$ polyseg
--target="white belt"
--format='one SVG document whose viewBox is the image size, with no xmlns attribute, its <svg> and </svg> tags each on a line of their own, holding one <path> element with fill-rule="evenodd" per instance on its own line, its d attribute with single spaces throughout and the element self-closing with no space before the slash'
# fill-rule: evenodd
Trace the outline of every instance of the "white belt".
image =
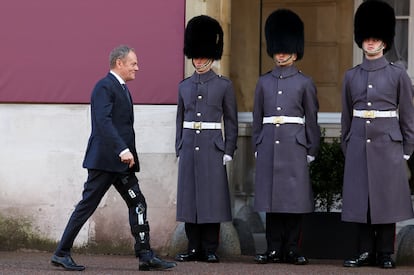
<svg viewBox="0 0 414 275">
<path fill-rule="evenodd" d="M 193 122 L 184 121 L 183 124 L 183 128 L 192 129 L 200 129 L 198 130 L 205 129 L 221 129 L 221 123 L 209 122 L 197 122 L 191 121 Z"/>
<path fill-rule="evenodd" d="M 270 117 L 264 117 L 263 120 L 263 124 L 280 124 L 291 123 L 300 124 L 304 124 L 304 118 L 300 117 L 279 116 L 272 116 Z"/>
<path fill-rule="evenodd" d="M 353 115 L 354 117 L 367 118 L 386 118 L 397 117 L 397 112 L 395 111 L 386 111 L 368 110 L 353 110 Z"/>
</svg>

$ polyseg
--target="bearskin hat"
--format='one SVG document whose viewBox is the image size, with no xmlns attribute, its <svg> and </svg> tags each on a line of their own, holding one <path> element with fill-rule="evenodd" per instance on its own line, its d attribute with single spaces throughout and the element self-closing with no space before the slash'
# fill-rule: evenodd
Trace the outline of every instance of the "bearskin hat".
<svg viewBox="0 0 414 275">
<path fill-rule="evenodd" d="M 297 53 L 297 60 L 299 60 L 303 57 L 304 51 L 304 24 L 298 15 L 292 11 L 287 9 L 279 9 L 270 14 L 265 23 L 265 33 L 268 55 L 273 58 L 273 55 L 277 53 Z"/>
<path fill-rule="evenodd" d="M 392 48 L 395 32 L 395 16 L 394 9 L 388 4 L 384 2 L 376 0 L 370 0 L 362 3 L 357 9 L 354 20 L 354 40 L 361 49 L 363 40 L 369 38 L 376 38 L 382 40 L 386 44 L 386 48 L 384 49 L 384 53 Z"/>
<path fill-rule="evenodd" d="M 210 58 L 216 60 L 220 60 L 223 52 L 223 31 L 218 21 L 208 16 L 204 15 L 200 15 L 192 18 L 188 23 L 185 30 L 184 39 L 184 54 L 189 58 Z"/>
</svg>

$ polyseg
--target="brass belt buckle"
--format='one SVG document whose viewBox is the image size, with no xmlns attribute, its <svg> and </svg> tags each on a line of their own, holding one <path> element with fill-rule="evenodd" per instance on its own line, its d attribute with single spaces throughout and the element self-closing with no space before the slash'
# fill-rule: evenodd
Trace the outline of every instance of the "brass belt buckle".
<svg viewBox="0 0 414 275">
<path fill-rule="evenodd" d="M 201 128 L 201 122 L 194 122 L 193 128 L 196 129 L 200 130 Z"/>
<path fill-rule="evenodd" d="M 365 118 L 373 118 L 377 117 L 375 115 L 375 111 L 371 110 L 369 111 L 364 111 L 363 116 Z"/>
<path fill-rule="evenodd" d="M 284 120 L 283 117 L 279 116 L 277 116 L 274 118 L 274 122 L 272 123 L 277 124 L 283 124 Z"/>
</svg>

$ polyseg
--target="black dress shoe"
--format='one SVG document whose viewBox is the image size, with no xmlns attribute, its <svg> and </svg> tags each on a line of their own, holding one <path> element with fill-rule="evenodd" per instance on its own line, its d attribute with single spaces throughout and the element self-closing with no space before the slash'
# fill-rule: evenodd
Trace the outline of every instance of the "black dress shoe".
<svg viewBox="0 0 414 275">
<path fill-rule="evenodd" d="M 67 270 L 76 271 L 81 271 L 85 269 L 85 266 L 81 265 L 77 265 L 71 257 L 72 256 L 62 256 L 62 257 L 55 255 L 53 255 L 51 259 L 51 263 L 56 266 L 61 266 Z"/>
<path fill-rule="evenodd" d="M 345 260 L 343 264 L 344 267 L 355 267 L 366 266 L 375 265 L 375 257 L 371 254 L 373 253 L 365 252 L 361 254 L 360 255 L 350 259 Z"/>
<path fill-rule="evenodd" d="M 267 254 L 256 254 L 254 261 L 259 264 L 266 264 L 267 262 Z"/>
<path fill-rule="evenodd" d="M 293 252 L 295 251 L 290 251 L 286 256 L 286 262 L 289 263 L 297 265 L 304 265 L 308 264 L 308 261 L 306 257 L 298 254 L 299 253 Z"/>
<path fill-rule="evenodd" d="M 201 260 L 201 258 L 198 252 L 194 249 L 192 251 L 191 249 L 188 253 L 184 253 L 178 254 L 176 255 L 175 260 L 181 262 L 194 261 Z"/>
<path fill-rule="evenodd" d="M 176 266 L 177 264 L 174 262 L 168 262 L 161 259 L 157 257 L 154 257 L 147 261 L 140 261 L 139 266 L 139 270 L 142 271 L 162 270 L 172 268 Z"/>
<path fill-rule="evenodd" d="M 255 262 L 260 264 L 271 263 L 281 263 L 282 261 L 281 255 L 279 252 L 275 251 L 269 251 L 271 252 L 267 252 L 264 254 L 257 254 L 255 257 Z"/>
<path fill-rule="evenodd" d="M 379 267 L 388 269 L 389 268 L 395 268 L 395 263 L 391 257 L 391 255 L 389 254 L 383 254 L 379 256 L 378 263 Z"/>
<path fill-rule="evenodd" d="M 210 253 L 206 255 L 206 262 L 211 263 L 218 263 L 219 261 L 219 259 L 217 255 L 213 253 Z"/>
</svg>

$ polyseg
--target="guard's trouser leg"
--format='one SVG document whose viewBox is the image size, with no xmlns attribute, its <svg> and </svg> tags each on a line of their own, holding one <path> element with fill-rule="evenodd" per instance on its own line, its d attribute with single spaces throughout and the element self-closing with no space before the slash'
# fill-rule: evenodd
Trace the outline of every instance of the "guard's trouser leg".
<svg viewBox="0 0 414 275">
<path fill-rule="evenodd" d="M 204 224 L 200 224 L 201 226 L 202 232 L 201 237 L 202 235 L 202 246 L 203 252 L 207 255 L 211 254 L 215 254 L 217 250 L 219 245 L 220 223 L 208 223 Z"/>
<path fill-rule="evenodd" d="M 279 213 L 275 213 L 267 212 L 266 215 L 266 234 L 267 248 L 267 252 L 276 251 L 280 253 L 283 253 L 284 247 L 284 241 L 283 243 L 284 235 L 284 222 L 280 214 Z"/>
<path fill-rule="evenodd" d="M 207 223 L 203 224 L 189 223 L 185 223 L 185 230 L 188 241 L 188 252 L 194 250 L 199 253 L 208 255 L 208 254 L 216 253 L 219 243 L 220 223 Z"/>
<path fill-rule="evenodd" d="M 292 251 L 296 253 L 299 253 L 299 241 L 301 232 L 302 216 L 304 215 L 297 213 L 286 213 L 285 216 L 285 248 L 286 252 L 288 252 Z"/>
<path fill-rule="evenodd" d="M 188 246 L 187 251 L 189 252 L 194 250 L 200 253 L 202 249 L 201 238 L 201 229 L 199 225 L 194 223 L 185 223 L 185 230 L 186 236 L 188 240 Z"/>
<path fill-rule="evenodd" d="M 368 209 L 367 222 L 366 224 L 360 223 L 358 224 L 359 234 L 359 253 L 368 252 L 375 254 L 376 253 L 394 254 L 395 232 L 396 223 L 384 224 L 372 224 L 370 217 L 370 209 Z"/>
</svg>

